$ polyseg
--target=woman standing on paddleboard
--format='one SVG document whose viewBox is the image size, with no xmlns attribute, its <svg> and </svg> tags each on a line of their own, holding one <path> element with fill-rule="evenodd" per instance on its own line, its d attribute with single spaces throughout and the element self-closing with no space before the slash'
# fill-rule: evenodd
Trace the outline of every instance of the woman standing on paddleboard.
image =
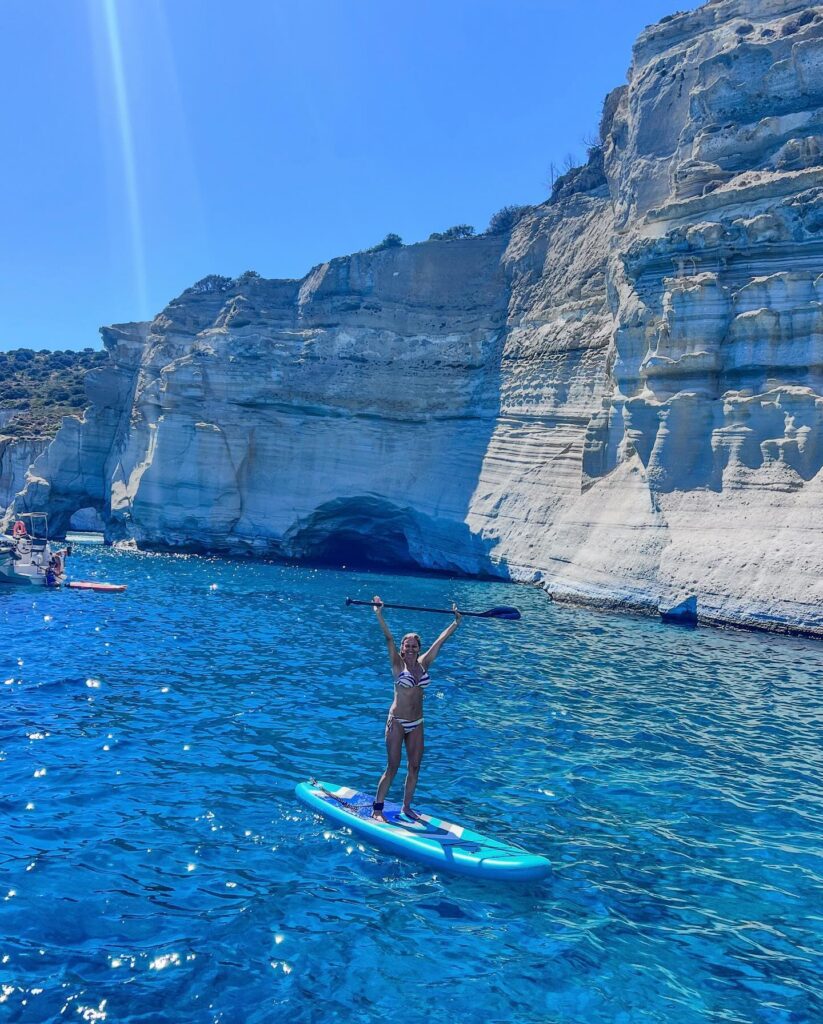
<svg viewBox="0 0 823 1024">
<path fill-rule="evenodd" d="M 382 612 L 383 602 L 378 595 L 373 600 L 375 613 L 381 629 L 385 636 L 394 679 L 394 698 L 388 714 L 385 735 L 387 766 L 379 782 L 373 806 L 373 817 L 384 821 L 383 812 L 385 797 L 400 766 L 402 747 L 406 746 L 407 768 L 403 800 L 403 814 L 415 820 L 420 816 L 410 807 L 417 783 L 424 749 L 424 728 L 423 705 L 424 692 L 430 681 L 428 669 L 437 656 L 443 644 L 458 628 L 462 617 L 456 605 L 452 605 L 456 620 L 446 628 L 428 650 L 421 656 L 421 639 L 415 632 L 403 636 L 399 652 Z"/>
</svg>

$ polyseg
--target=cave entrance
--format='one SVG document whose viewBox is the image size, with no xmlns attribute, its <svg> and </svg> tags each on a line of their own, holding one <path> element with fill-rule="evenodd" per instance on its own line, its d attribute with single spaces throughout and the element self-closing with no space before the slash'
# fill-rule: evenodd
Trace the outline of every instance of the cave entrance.
<svg viewBox="0 0 823 1024">
<path fill-rule="evenodd" d="M 283 553 L 305 564 L 328 567 L 367 570 L 415 571 L 424 567 L 412 553 L 412 548 L 419 549 L 420 529 L 413 512 L 373 498 L 339 499 L 325 504 L 294 527 L 284 539 Z"/>
<path fill-rule="evenodd" d="M 86 506 L 75 511 L 69 518 L 68 528 L 73 531 L 85 533 L 105 533 L 105 524 L 98 509 L 93 506 Z"/>
<path fill-rule="evenodd" d="M 331 535 L 315 545 L 312 551 L 301 560 L 305 563 L 330 567 L 344 567 L 359 570 L 389 569 L 407 571 L 421 568 L 409 554 L 407 539 L 403 533 L 385 532 L 368 538 L 347 529 Z"/>
</svg>

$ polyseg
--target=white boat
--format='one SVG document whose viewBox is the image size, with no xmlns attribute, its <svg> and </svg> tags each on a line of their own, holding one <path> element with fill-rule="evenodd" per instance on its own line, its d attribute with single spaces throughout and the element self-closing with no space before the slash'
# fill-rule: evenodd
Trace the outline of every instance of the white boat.
<svg viewBox="0 0 823 1024">
<path fill-rule="evenodd" d="M 65 582 L 65 557 L 69 553 L 67 547 L 52 547 L 48 535 L 48 516 L 44 513 L 19 513 L 7 532 L 0 534 L 0 583 L 59 586 Z"/>
</svg>

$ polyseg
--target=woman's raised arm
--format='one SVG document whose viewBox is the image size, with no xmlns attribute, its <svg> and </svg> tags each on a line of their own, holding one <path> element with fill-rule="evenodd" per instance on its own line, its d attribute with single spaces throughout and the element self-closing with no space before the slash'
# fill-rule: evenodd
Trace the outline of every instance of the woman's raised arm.
<svg viewBox="0 0 823 1024">
<path fill-rule="evenodd" d="M 375 595 L 373 599 L 375 614 L 381 629 L 386 639 L 389 656 L 393 672 L 398 673 L 402 668 L 402 661 L 390 630 L 383 617 L 382 610 L 383 604 L 382 600 L 379 596 Z"/>
<path fill-rule="evenodd" d="M 453 603 L 452 608 L 456 619 L 445 629 L 426 652 L 419 658 L 419 662 L 424 669 L 428 669 L 438 655 L 443 644 L 459 627 L 462 617 L 455 604 Z"/>
</svg>

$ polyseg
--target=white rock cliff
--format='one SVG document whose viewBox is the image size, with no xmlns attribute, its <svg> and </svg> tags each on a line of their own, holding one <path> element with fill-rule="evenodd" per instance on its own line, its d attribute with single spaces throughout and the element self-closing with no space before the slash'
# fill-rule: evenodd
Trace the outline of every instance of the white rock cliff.
<svg viewBox="0 0 823 1024">
<path fill-rule="evenodd" d="M 210 278 L 185 292 L 152 322 L 104 329 L 111 365 L 89 375 L 90 407 L 83 420 L 68 421 L 32 469 L 17 508 L 45 508 L 63 525 L 78 508 L 97 508 L 112 538 L 131 537 L 143 545 L 430 568 L 540 581 L 555 598 L 684 614 L 706 621 L 823 634 L 823 7 L 782 0 L 718 0 L 646 30 L 636 44 L 628 83 L 605 101 L 602 151 L 509 234 L 424 243 L 332 260 L 298 281 Z"/>
<path fill-rule="evenodd" d="M 28 470 L 37 457 L 44 451 L 50 442 L 49 438 L 18 438 L 0 435 L 0 515 L 12 504 L 16 495 L 24 487 Z"/>
</svg>

